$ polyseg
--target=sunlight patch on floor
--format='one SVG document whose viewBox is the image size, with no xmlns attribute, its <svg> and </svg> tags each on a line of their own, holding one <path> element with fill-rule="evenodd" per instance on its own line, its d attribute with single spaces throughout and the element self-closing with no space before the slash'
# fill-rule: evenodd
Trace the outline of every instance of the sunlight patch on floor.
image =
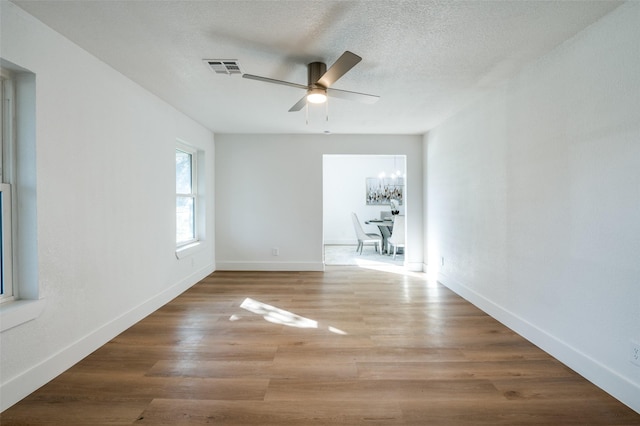
<svg viewBox="0 0 640 426">
<path fill-rule="evenodd" d="M 291 312 L 250 298 L 246 298 L 239 307 L 255 314 L 261 315 L 267 321 L 276 324 L 297 328 L 309 328 L 318 329 L 322 328 L 317 321 L 303 317 Z M 334 334 L 345 335 L 349 334 L 344 331 L 332 326 L 327 326 L 327 330 Z M 242 318 L 234 314 L 228 319 L 231 321 L 236 321 Z"/>
</svg>

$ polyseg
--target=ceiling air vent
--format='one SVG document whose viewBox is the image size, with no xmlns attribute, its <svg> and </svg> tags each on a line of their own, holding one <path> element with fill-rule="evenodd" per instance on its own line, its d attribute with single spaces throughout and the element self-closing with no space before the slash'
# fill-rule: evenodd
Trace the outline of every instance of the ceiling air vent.
<svg viewBox="0 0 640 426">
<path fill-rule="evenodd" d="M 225 74 L 229 75 L 238 74 L 242 74 L 239 64 L 237 60 L 232 60 L 208 59 L 204 59 L 205 63 L 217 74 Z"/>
</svg>

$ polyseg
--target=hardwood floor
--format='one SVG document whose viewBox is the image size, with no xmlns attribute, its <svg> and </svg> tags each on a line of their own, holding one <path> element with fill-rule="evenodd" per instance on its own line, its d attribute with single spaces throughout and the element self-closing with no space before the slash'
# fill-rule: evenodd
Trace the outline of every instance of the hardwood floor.
<svg viewBox="0 0 640 426">
<path fill-rule="evenodd" d="M 1 425 L 42 424 L 79 425 L 149 424 L 300 425 L 370 424 L 389 425 L 514 425 L 539 424 L 640 425 L 639 415 L 441 285 L 426 282 L 423 274 L 400 274 L 349 267 L 329 267 L 325 273 L 313 272 L 216 272 L 147 318 L 127 330 L 63 374 L 0 415 Z"/>
</svg>

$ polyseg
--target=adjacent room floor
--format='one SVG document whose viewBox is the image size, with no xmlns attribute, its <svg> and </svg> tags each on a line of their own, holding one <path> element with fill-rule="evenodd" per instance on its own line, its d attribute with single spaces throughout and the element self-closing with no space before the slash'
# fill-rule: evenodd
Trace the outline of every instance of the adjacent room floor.
<svg viewBox="0 0 640 426">
<path fill-rule="evenodd" d="M 376 264 L 402 266 L 404 263 L 404 256 L 401 252 L 394 260 L 392 255 L 385 254 L 381 254 L 375 250 L 373 246 L 365 246 L 361 253 L 356 251 L 356 245 L 324 245 L 325 265 L 368 265 L 374 265 Z"/>
</svg>

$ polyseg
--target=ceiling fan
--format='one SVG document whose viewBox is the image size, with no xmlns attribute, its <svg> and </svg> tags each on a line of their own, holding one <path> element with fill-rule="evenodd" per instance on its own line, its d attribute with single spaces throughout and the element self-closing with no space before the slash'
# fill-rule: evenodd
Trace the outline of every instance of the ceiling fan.
<svg viewBox="0 0 640 426">
<path fill-rule="evenodd" d="M 330 88 L 334 83 L 358 63 L 363 59 L 361 57 L 349 51 L 345 51 L 328 70 L 324 62 L 312 62 L 308 64 L 308 83 L 305 85 L 248 74 L 243 74 L 243 78 L 284 85 L 298 88 L 306 90 L 307 94 L 289 109 L 289 112 L 300 111 L 308 102 L 315 103 L 321 103 L 325 102 L 328 96 L 371 104 L 376 102 L 380 96 Z"/>
</svg>

